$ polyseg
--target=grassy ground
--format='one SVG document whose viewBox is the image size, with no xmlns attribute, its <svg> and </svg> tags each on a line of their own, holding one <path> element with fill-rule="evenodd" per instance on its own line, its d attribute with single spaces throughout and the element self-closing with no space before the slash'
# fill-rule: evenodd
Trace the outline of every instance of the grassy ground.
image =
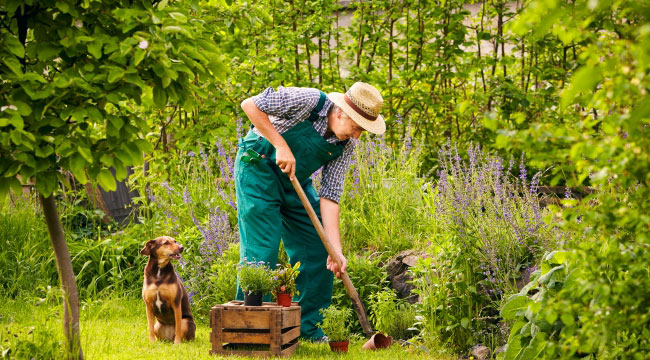
<svg viewBox="0 0 650 360">
<path fill-rule="evenodd" d="M 144 306 L 141 300 L 121 298 L 83 304 L 81 325 L 83 351 L 87 359 L 215 359 L 207 353 L 211 347 L 209 339 L 210 330 L 207 323 L 198 323 L 196 339 L 192 342 L 175 346 L 170 343 L 157 342 L 152 344 L 148 341 Z M 54 298 L 48 302 L 25 300 L 19 301 L 0 298 L 0 358 L 59 358 L 63 336 L 61 317 L 59 313 L 62 309 Z M 389 349 L 369 353 L 360 349 L 366 339 L 355 339 L 350 345 L 349 353 L 345 356 L 349 359 L 393 359 L 397 358 L 446 359 L 446 357 L 417 349 L 408 349 L 395 344 Z M 339 357 L 330 351 L 328 345 L 302 342 L 292 357 L 316 359 Z"/>
</svg>

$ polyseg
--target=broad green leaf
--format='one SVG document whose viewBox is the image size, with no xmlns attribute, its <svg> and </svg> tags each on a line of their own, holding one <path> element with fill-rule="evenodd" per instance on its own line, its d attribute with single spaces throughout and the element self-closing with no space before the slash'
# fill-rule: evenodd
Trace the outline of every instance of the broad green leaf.
<svg viewBox="0 0 650 360">
<path fill-rule="evenodd" d="M 58 181 L 56 174 L 56 172 L 51 171 L 47 172 L 41 173 L 36 176 L 35 186 L 37 190 L 45 197 L 49 197 L 53 193 L 56 188 Z"/>
<path fill-rule="evenodd" d="M 469 319 L 467 318 L 462 318 L 460 322 L 461 326 L 466 329 L 468 328 L 469 324 Z"/>
<path fill-rule="evenodd" d="M 43 62 L 48 61 L 54 58 L 58 55 L 61 50 L 58 48 L 49 44 L 42 44 L 37 47 L 36 51 L 38 59 Z"/>
<path fill-rule="evenodd" d="M 584 66 L 578 70 L 573 77 L 570 87 L 562 93 L 561 106 L 564 108 L 574 101 L 575 96 L 580 92 L 591 91 L 597 83 L 599 83 L 602 77 L 600 69 L 593 66 Z"/>
<path fill-rule="evenodd" d="M 115 191 L 116 189 L 116 183 L 115 179 L 110 171 L 110 170 L 103 168 L 105 169 L 101 169 L 97 176 L 97 180 L 100 186 L 106 191 Z"/>
<path fill-rule="evenodd" d="M 547 341 L 547 335 L 542 332 L 538 332 L 532 339 L 528 346 L 523 349 L 519 358 L 521 360 L 531 360 L 542 359 L 544 354 Z"/>
<path fill-rule="evenodd" d="M 8 57 L 2 60 L 7 67 L 9 67 L 12 72 L 19 77 L 23 75 L 22 67 L 20 63 L 16 58 L 12 57 Z"/>
<path fill-rule="evenodd" d="M 187 21 L 187 16 L 182 13 L 178 12 L 170 12 L 169 15 L 171 18 L 177 21 L 182 23 L 186 23 Z"/>
<path fill-rule="evenodd" d="M 123 181 L 126 177 L 127 175 L 126 168 L 118 158 L 113 158 L 113 166 L 116 172 L 116 177 L 118 181 Z"/>
<path fill-rule="evenodd" d="M 510 334 L 505 352 L 504 360 L 514 360 L 518 358 L 523 350 L 521 343 L 521 336 L 520 331 L 525 324 L 523 321 L 518 321 L 512 326 L 510 330 Z"/>
<path fill-rule="evenodd" d="M 158 86 L 153 87 L 153 92 L 154 102 L 155 106 L 161 109 L 165 107 L 167 104 L 167 94 L 165 90 Z"/>
<path fill-rule="evenodd" d="M 82 156 L 78 154 L 73 154 L 69 160 L 70 169 L 77 180 L 82 184 L 86 184 L 88 180 L 86 176 L 85 170 L 85 166 L 86 162 Z"/>
<path fill-rule="evenodd" d="M 7 194 L 10 189 L 15 189 L 13 190 L 20 189 L 16 192 L 20 194 L 21 185 L 19 181 L 18 181 L 16 177 L 0 177 L 0 203 L 4 200 Z"/>
<path fill-rule="evenodd" d="M 518 312 L 526 309 L 530 300 L 526 297 L 528 296 L 516 294 L 511 296 L 506 303 L 501 311 L 501 315 L 504 319 L 509 320 L 514 320 Z"/>
<path fill-rule="evenodd" d="M 79 153 L 87 162 L 92 164 L 93 162 L 93 158 L 90 149 L 81 146 L 77 146 L 77 149 Z"/>
<path fill-rule="evenodd" d="M 6 33 L 5 39 L 5 43 L 8 49 L 15 55 L 20 58 L 23 58 L 25 55 L 25 49 L 22 43 L 16 38 L 8 33 Z"/>
<path fill-rule="evenodd" d="M 107 79 L 109 83 L 114 83 L 121 79 L 124 75 L 125 74 L 125 70 L 121 68 L 117 67 L 111 67 L 109 71 Z"/>
<path fill-rule="evenodd" d="M 93 57 L 97 59 L 101 58 L 102 54 L 102 50 L 103 44 L 101 41 L 97 40 L 95 41 L 87 44 L 87 47 L 88 51 Z"/>
</svg>

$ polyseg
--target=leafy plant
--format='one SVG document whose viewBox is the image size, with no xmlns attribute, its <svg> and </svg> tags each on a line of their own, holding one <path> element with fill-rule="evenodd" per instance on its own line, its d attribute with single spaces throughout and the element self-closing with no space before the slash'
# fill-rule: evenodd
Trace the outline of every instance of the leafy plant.
<svg viewBox="0 0 650 360">
<path fill-rule="evenodd" d="M 352 315 L 352 311 L 348 308 L 338 309 L 332 305 L 328 307 L 320 310 L 320 312 L 323 317 L 322 321 L 317 326 L 322 329 L 324 333 L 328 338 L 330 342 L 334 342 L 347 341 L 350 336 L 350 331 L 348 325 L 350 319 Z"/>
<path fill-rule="evenodd" d="M 273 272 L 273 278 L 274 276 L 273 286 L 271 291 L 274 296 L 281 293 L 288 294 L 292 296 L 299 293 L 296 289 L 295 281 L 300 272 L 299 269 L 301 265 L 299 261 L 292 267 L 290 264 L 286 263 L 277 268 Z"/>
<path fill-rule="evenodd" d="M 248 262 L 245 257 L 238 267 L 239 271 L 239 283 L 244 293 L 252 294 L 253 293 L 260 293 L 263 295 L 269 292 L 273 286 L 272 277 L 272 272 L 267 265 L 262 261 L 257 262 L 253 261 Z"/>
<path fill-rule="evenodd" d="M 371 295 L 370 308 L 371 312 L 370 316 L 370 320 L 374 322 L 374 327 L 377 331 L 385 333 L 396 339 L 402 339 L 406 340 L 409 336 L 410 330 L 415 324 L 416 309 L 415 305 L 408 304 L 406 301 L 398 299 L 396 293 L 390 289 L 384 289 Z"/>
</svg>

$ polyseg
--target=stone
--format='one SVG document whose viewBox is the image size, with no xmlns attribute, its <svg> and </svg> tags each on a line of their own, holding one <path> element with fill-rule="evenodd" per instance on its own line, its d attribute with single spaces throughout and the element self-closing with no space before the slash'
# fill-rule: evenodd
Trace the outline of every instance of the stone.
<svg viewBox="0 0 650 360">
<path fill-rule="evenodd" d="M 416 294 L 412 294 L 412 290 L 416 287 L 410 283 L 413 278 L 409 272 L 408 273 L 409 268 L 415 265 L 420 256 L 415 250 L 405 250 L 396 255 L 388 264 L 386 268 L 391 286 L 397 293 L 399 298 L 406 299 L 409 303 L 413 304 L 418 301 L 418 297 Z"/>
<path fill-rule="evenodd" d="M 470 355 L 473 356 L 475 360 L 485 360 L 489 359 L 490 355 L 490 349 L 486 346 L 478 344 L 478 345 L 473 346 L 471 350 Z"/>
</svg>

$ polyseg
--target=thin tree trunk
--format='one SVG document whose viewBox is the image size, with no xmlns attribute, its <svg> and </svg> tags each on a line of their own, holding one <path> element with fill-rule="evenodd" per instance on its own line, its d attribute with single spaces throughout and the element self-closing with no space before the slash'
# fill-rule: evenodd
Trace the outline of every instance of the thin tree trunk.
<svg viewBox="0 0 650 360">
<path fill-rule="evenodd" d="M 63 293 L 64 317 L 63 321 L 65 337 L 67 341 L 66 348 L 71 359 L 83 359 L 83 353 L 80 340 L 80 327 L 79 323 L 80 315 L 80 303 L 70 256 L 65 239 L 61 222 L 58 214 L 54 194 L 46 198 L 39 192 L 39 199 L 42 206 L 50 237 L 51 243 L 55 253 L 57 268 L 61 282 Z"/>
</svg>

